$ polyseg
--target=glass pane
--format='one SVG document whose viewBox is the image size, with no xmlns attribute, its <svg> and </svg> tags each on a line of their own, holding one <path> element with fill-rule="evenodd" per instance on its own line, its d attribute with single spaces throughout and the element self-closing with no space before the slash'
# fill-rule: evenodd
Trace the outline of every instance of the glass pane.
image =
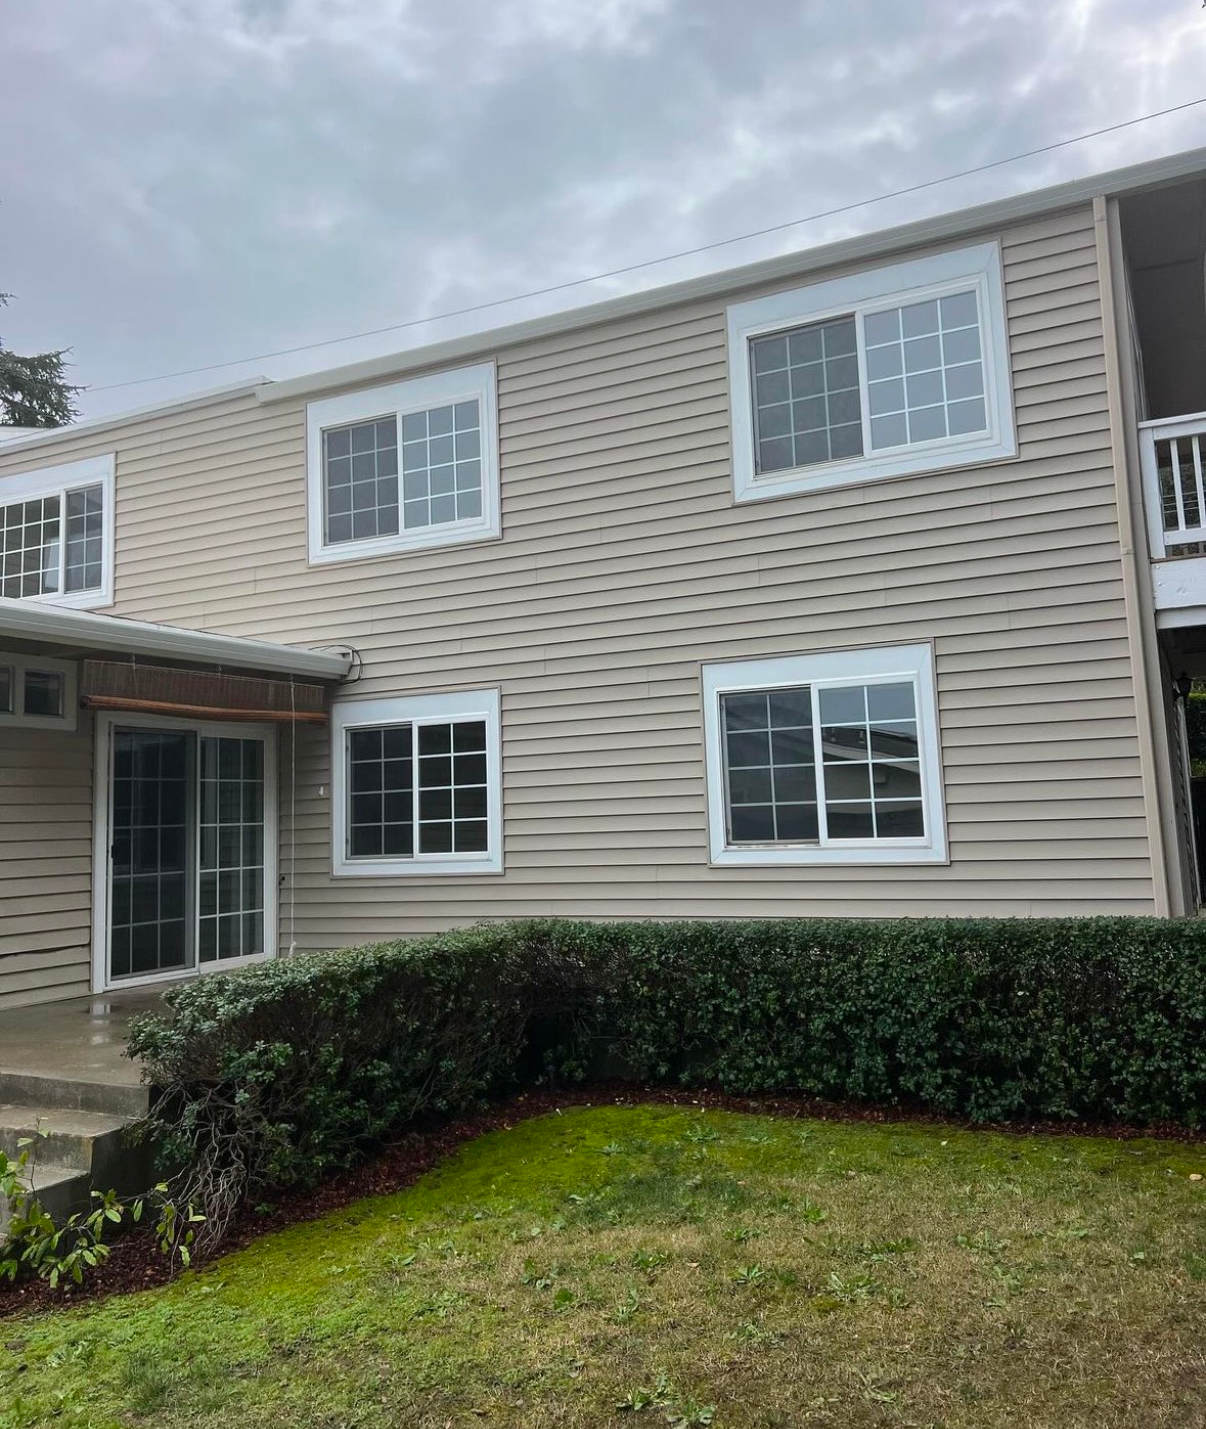
<svg viewBox="0 0 1206 1429">
<path fill-rule="evenodd" d="M 112 806 L 112 849 L 110 891 L 111 974 L 116 978 L 182 969 L 189 964 L 190 860 L 190 754 L 192 735 L 167 731 L 117 730 L 114 735 Z"/>
<path fill-rule="evenodd" d="M 348 732 L 349 801 L 348 806 L 348 854 L 349 858 L 410 857 L 413 853 L 414 823 L 414 732 L 411 723 L 391 726 L 353 729 Z"/>
<path fill-rule="evenodd" d="M 203 735 L 200 740 L 201 814 L 199 856 L 199 956 L 202 961 L 227 960 L 266 952 L 263 942 L 265 885 L 265 804 L 263 744 L 261 740 Z"/>
<path fill-rule="evenodd" d="M 331 544 L 398 534 L 397 485 L 398 459 L 396 418 L 389 417 L 324 431 L 324 492 L 326 507 L 326 543 Z"/>
<path fill-rule="evenodd" d="M 24 713 L 29 716 L 63 717 L 64 711 L 64 677 L 61 673 L 27 668 L 24 677 L 24 692 L 23 703 Z"/>
<path fill-rule="evenodd" d="M 67 492 L 66 497 L 66 515 L 65 532 L 66 548 L 65 589 L 69 592 L 97 590 L 102 584 L 103 486 L 98 485 Z"/>
<path fill-rule="evenodd" d="M 480 517 L 482 506 L 481 432 L 480 405 L 475 399 L 410 415 L 403 418 L 403 525 L 408 530 Z"/>
<path fill-rule="evenodd" d="M 838 460 L 862 454 L 861 408 L 858 381 L 855 320 L 851 317 L 803 327 L 786 334 L 754 339 L 750 344 L 754 408 L 755 444 L 759 474 Z"/>
<path fill-rule="evenodd" d="M 836 721 L 822 727 L 823 772 L 829 836 L 834 839 L 921 838 L 925 833 L 918 741 L 915 688 L 911 682 L 895 682 L 820 691 L 822 717 Z"/>
<path fill-rule="evenodd" d="M 59 588 L 60 532 L 60 498 L 57 494 L 0 507 L 0 597 L 23 598 L 57 592 Z"/>
<path fill-rule="evenodd" d="M 927 300 L 884 313 L 868 314 L 864 321 L 867 370 L 870 388 L 872 448 L 877 450 L 981 432 L 987 429 L 977 292 L 972 290 Z"/>
<path fill-rule="evenodd" d="M 486 748 L 486 725 L 484 720 L 468 720 L 422 726 L 419 730 L 419 853 L 485 852 L 488 845 L 488 800 Z"/>
<path fill-rule="evenodd" d="M 0 667 L 0 713 L 12 713 L 15 681 L 13 668 L 7 667 Z"/>
<path fill-rule="evenodd" d="M 734 844 L 814 841 L 818 836 L 815 777 L 815 752 L 811 722 L 811 692 L 808 686 L 782 690 L 738 692 L 722 695 L 720 705 L 725 737 L 725 795 L 729 842 Z"/>
</svg>

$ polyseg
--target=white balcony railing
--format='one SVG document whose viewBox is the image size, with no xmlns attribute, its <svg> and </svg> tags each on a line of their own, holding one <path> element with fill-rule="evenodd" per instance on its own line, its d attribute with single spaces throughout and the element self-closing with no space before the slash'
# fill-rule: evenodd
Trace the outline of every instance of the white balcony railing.
<svg viewBox="0 0 1206 1429">
<path fill-rule="evenodd" d="M 1206 412 L 1195 415 L 1142 423 L 1139 427 L 1145 507 L 1152 560 L 1206 555 Z"/>
</svg>

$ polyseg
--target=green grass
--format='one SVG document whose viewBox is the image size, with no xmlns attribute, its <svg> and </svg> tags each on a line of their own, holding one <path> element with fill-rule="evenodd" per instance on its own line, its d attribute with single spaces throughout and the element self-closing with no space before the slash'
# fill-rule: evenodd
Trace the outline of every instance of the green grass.
<svg viewBox="0 0 1206 1429">
<path fill-rule="evenodd" d="M 0 1322 L 0 1425 L 131 1426 L 440 1426 L 759 1425 L 1021 1426 L 1025 1429 L 1203 1424 L 1206 1420 L 1206 1225 L 1203 1220 L 1206 1149 L 1165 1143 L 1007 1136 L 904 1125 L 848 1125 L 647 1107 L 576 1109 L 481 1138 L 411 1189 L 269 1237 L 167 1287 L 67 1312 Z"/>
</svg>

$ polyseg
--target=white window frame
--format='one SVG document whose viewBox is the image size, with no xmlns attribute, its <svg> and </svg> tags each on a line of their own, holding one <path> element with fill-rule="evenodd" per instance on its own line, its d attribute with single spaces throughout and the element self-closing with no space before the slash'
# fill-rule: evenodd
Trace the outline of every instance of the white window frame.
<svg viewBox="0 0 1206 1429">
<path fill-rule="evenodd" d="M 331 710 L 332 875 L 339 877 L 425 877 L 433 875 L 502 874 L 503 870 L 503 830 L 500 721 L 500 691 L 496 689 L 334 701 Z M 419 853 L 418 846 L 419 829 L 415 825 L 415 853 L 410 857 L 351 857 L 348 853 L 348 817 L 350 793 L 348 775 L 348 731 L 358 728 L 403 724 L 439 724 L 470 720 L 486 721 L 487 798 L 487 849 L 479 853 Z"/>
<path fill-rule="evenodd" d="M 1017 455 L 1000 244 L 994 241 L 813 284 L 728 306 L 727 319 L 734 500 L 739 503 L 1008 459 Z M 876 451 L 871 446 L 864 333 L 865 317 L 871 313 L 971 289 L 978 295 L 987 423 L 986 432 L 944 438 Z M 753 338 L 852 315 L 855 319 L 864 455 L 761 475 L 756 470 L 750 343 Z"/>
<path fill-rule="evenodd" d="M 498 433 L 495 365 L 493 362 L 451 369 L 307 403 L 308 552 L 311 565 L 344 562 L 496 538 L 501 534 L 498 470 Z M 479 402 L 481 440 L 482 516 L 413 530 L 400 530 L 398 534 L 326 544 L 323 434 L 326 430 L 375 419 L 396 418 L 399 429 L 399 520 L 401 524 L 401 423 L 405 415 L 466 400 Z"/>
<path fill-rule="evenodd" d="M 112 605 L 114 601 L 115 493 L 115 456 L 111 453 L 73 462 L 0 477 L 0 507 L 57 494 L 60 499 L 60 534 L 59 591 L 19 598 L 77 609 L 94 609 Z M 63 590 L 66 559 L 66 491 L 100 484 L 103 493 L 102 530 L 102 583 L 99 589 L 67 593 Z"/>
<path fill-rule="evenodd" d="M 13 670 L 13 708 L 11 712 L 0 710 L 0 730 L 15 727 L 53 729 L 68 732 L 76 730 L 78 721 L 78 669 L 75 663 L 29 654 L 18 654 L 0 651 L 0 668 Z M 61 716 L 41 715 L 27 715 L 23 712 L 25 677 L 29 670 L 60 674 L 63 678 L 63 712 Z"/>
<path fill-rule="evenodd" d="M 933 653 L 929 643 L 820 653 L 703 665 L 702 677 L 710 855 L 711 864 L 724 866 L 929 864 L 948 862 Z M 922 797 L 926 835 L 920 838 L 870 839 L 829 839 L 826 833 L 822 766 L 817 770 L 820 837 L 817 843 L 728 844 L 726 820 L 726 795 L 720 696 L 728 693 L 811 686 L 814 728 L 819 727 L 818 690 L 829 686 L 912 682 L 916 700 Z"/>
</svg>

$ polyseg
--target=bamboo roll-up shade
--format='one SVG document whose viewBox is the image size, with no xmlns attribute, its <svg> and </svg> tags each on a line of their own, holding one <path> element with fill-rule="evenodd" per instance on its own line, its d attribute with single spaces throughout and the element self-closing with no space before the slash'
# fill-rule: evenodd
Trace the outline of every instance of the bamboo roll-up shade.
<svg viewBox="0 0 1206 1429">
<path fill-rule="evenodd" d="M 81 704 L 92 708 L 178 715 L 204 719 L 323 723 L 327 718 L 325 687 L 316 684 L 146 665 L 137 662 L 85 661 L 82 667 Z"/>
</svg>

